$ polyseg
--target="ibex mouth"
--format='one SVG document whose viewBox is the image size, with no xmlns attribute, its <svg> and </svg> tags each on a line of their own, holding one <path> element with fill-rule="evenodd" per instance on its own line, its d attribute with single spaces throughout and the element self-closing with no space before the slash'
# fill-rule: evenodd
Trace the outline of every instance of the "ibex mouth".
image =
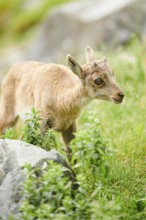
<svg viewBox="0 0 146 220">
<path fill-rule="evenodd" d="M 115 104 L 119 104 L 123 102 L 123 99 L 118 99 L 112 98 L 112 99 Z"/>
</svg>

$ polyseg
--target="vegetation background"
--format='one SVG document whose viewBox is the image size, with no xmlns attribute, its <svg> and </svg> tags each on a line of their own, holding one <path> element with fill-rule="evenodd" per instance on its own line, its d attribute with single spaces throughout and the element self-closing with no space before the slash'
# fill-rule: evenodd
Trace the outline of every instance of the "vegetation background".
<svg viewBox="0 0 146 220">
<path fill-rule="evenodd" d="M 28 179 L 25 185 L 24 196 L 25 198 L 21 207 L 22 215 L 22 219 L 83 219 L 116 220 L 120 219 L 125 220 L 146 220 L 146 113 L 146 45 L 142 44 L 135 35 L 133 37 L 126 46 L 118 48 L 112 52 L 107 52 L 106 55 L 113 69 L 117 80 L 125 92 L 125 102 L 121 105 L 113 105 L 115 104 L 99 101 L 94 101 L 91 105 L 86 107 L 79 119 L 79 130 L 76 138 L 72 143 L 74 159 L 77 159 L 77 163 L 73 168 L 77 174 L 77 179 L 80 186 L 78 190 L 74 192 L 74 196 L 72 198 L 72 192 L 69 181 L 64 178 L 60 178 L 62 172 L 60 167 L 50 165 L 50 171 L 45 171 L 45 174 L 40 176 L 40 184 L 38 185 L 38 178 L 28 166 Z M 66 1 L 58 0 L 50 0 L 38 1 L 35 8 L 27 0 L 28 7 L 24 0 L 12 0 L 10 1 L 0 0 L 0 46 L 2 50 L 14 44 L 19 44 L 33 35 L 36 27 L 45 17 L 49 9 Z M 57 134 L 57 149 L 63 153 L 62 146 Z M 25 140 L 30 142 L 29 130 L 25 129 Z M 97 51 L 97 57 L 105 55 L 102 51 Z M 37 131 L 34 135 L 35 141 L 38 140 Z M 40 142 L 35 144 L 42 145 L 43 140 L 39 138 Z M 12 132 L 8 131 L 7 135 L 13 137 Z M 56 147 L 56 142 L 51 141 L 51 145 Z M 51 183 L 46 181 L 50 178 L 54 178 Z M 54 190 L 57 196 L 52 197 Z M 36 129 L 39 129 L 39 124 Z M 50 195 L 45 193 L 50 192 Z"/>
<path fill-rule="evenodd" d="M 12 44 L 12 43 L 20 41 L 20 40 L 24 39 L 33 32 L 35 27 L 41 22 L 42 22 L 44 18 L 51 8 L 52 8 L 60 4 L 67 2 L 69 2 L 69 0 L 54 0 L 56 1 L 50 0 L 42 0 L 44 1 L 34 0 L 29 1 L 23 0 L 12 0 L 8 2 L 4 0 L 0 0 L 0 35 L 1 37 L 0 46 L 6 46 L 6 44 Z"/>
</svg>

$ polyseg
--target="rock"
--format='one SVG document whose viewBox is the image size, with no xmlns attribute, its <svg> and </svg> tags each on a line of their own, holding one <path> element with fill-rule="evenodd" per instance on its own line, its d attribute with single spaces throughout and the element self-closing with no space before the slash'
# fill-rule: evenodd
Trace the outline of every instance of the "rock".
<svg viewBox="0 0 146 220">
<path fill-rule="evenodd" d="M 28 58 L 33 59 L 40 60 L 49 62 L 52 61 L 59 61 L 63 56 L 64 60 L 67 52 L 78 56 L 80 51 L 82 51 L 82 55 L 85 47 L 88 44 L 95 48 L 99 47 L 104 44 L 108 48 L 114 48 L 118 45 L 124 44 L 130 39 L 134 32 L 138 34 L 139 36 L 144 38 L 146 35 L 146 21 L 145 17 L 146 13 L 146 1 L 144 0 L 86 0 L 74 1 L 59 7 L 51 12 L 40 28 L 39 32 L 29 53 Z"/>
<path fill-rule="evenodd" d="M 5 220 L 7 220 L 9 215 L 12 214 L 13 214 L 18 217 L 19 215 L 18 208 L 20 204 L 21 200 L 21 193 L 20 195 L 21 189 L 21 185 L 24 181 L 25 180 L 25 176 L 21 170 L 22 169 L 14 169 L 14 170 L 7 174 L 1 186 L 0 187 L 0 219 Z"/>
<path fill-rule="evenodd" d="M 21 188 L 21 184 L 24 182 L 25 178 L 24 170 L 21 168 L 27 163 L 31 164 L 32 167 L 40 166 L 42 165 L 44 161 L 52 160 L 68 168 L 71 172 L 70 179 L 71 177 L 72 180 L 75 175 L 74 173 L 63 157 L 54 149 L 48 152 L 43 149 L 33 145 L 24 142 L 19 140 L 10 140 L 6 139 L 4 140 L 0 140 L 0 219 L 5 220 L 7 220 L 9 215 L 12 213 L 15 217 L 19 217 L 19 214 L 18 209 L 21 199 L 21 193 L 20 195 Z"/>
</svg>

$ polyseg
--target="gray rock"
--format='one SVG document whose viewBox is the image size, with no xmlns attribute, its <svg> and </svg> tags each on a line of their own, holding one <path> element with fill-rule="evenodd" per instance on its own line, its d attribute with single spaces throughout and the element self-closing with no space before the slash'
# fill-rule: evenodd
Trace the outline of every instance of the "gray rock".
<svg viewBox="0 0 146 220">
<path fill-rule="evenodd" d="M 57 162 L 65 166 L 69 166 L 68 165 L 63 157 L 54 149 L 48 152 L 41 148 L 24 142 L 19 140 L 15 140 L 3 139 L 5 140 L 0 140 L 0 167 L 2 171 L 6 174 L 11 171 L 15 169 L 23 167 L 26 163 L 30 163 L 32 167 L 36 166 L 37 163 L 43 159 L 47 158 Z"/>
<path fill-rule="evenodd" d="M 82 52 L 87 44 L 88 44 L 95 48 L 100 46 L 103 44 L 109 48 L 113 48 L 120 44 L 124 44 L 130 39 L 134 32 L 145 39 L 146 33 L 146 1 L 144 0 L 87 0 L 74 1 L 58 8 L 52 11 L 48 16 L 48 17 L 41 26 L 39 32 L 29 53 L 29 59 L 35 59 L 45 61 L 57 61 L 66 56 L 66 53 L 69 53 L 78 55 L 81 50 Z"/>
<path fill-rule="evenodd" d="M 41 166 L 43 166 L 44 161 L 52 160 L 60 164 L 61 164 L 71 170 L 70 166 L 67 163 L 63 157 L 54 149 L 48 152 L 43 149 L 33 145 L 24 142 L 19 140 L 15 140 L 3 139 L 5 140 L 0 140 L 0 219 L 5 220 L 7 220 L 9 215 L 12 213 L 14 216 L 19 218 L 19 214 L 18 209 L 21 199 L 21 194 L 20 194 L 22 183 L 24 182 L 25 178 L 24 170 L 22 168 L 26 163 L 30 163 L 32 167 Z M 72 170 L 70 178 L 74 177 L 74 173 Z"/>
<path fill-rule="evenodd" d="M 9 215 L 12 214 L 13 214 L 18 217 L 19 215 L 18 208 L 20 204 L 21 200 L 21 185 L 24 181 L 25 180 L 25 176 L 22 171 L 21 169 L 14 169 L 14 170 L 9 173 L 8 173 L 0 187 L 0 219 L 5 220 L 7 220 Z"/>
</svg>

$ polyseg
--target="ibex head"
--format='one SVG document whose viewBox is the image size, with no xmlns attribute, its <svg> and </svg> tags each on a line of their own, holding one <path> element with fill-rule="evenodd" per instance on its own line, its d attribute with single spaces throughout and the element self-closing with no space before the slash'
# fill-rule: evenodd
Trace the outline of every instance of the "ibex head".
<svg viewBox="0 0 146 220">
<path fill-rule="evenodd" d="M 114 75 L 113 71 L 108 63 L 106 58 L 103 58 L 98 60 L 95 58 L 93 49 L 91 47 L 87 46 L 85 52 L 87 63 L 81 67 L 79 63 L 71 56 L 69 55 L 67 56 L 68 64 L 72 71 L 81 79 L 83 83 L 88 97 L 93 98 L 101 99 L 114 102 L 115 103 L 122 103 L 122 102 L 124 98 L 124 94 L 122 90 L 117 84 L 114 79 Z"/>
</svg>

